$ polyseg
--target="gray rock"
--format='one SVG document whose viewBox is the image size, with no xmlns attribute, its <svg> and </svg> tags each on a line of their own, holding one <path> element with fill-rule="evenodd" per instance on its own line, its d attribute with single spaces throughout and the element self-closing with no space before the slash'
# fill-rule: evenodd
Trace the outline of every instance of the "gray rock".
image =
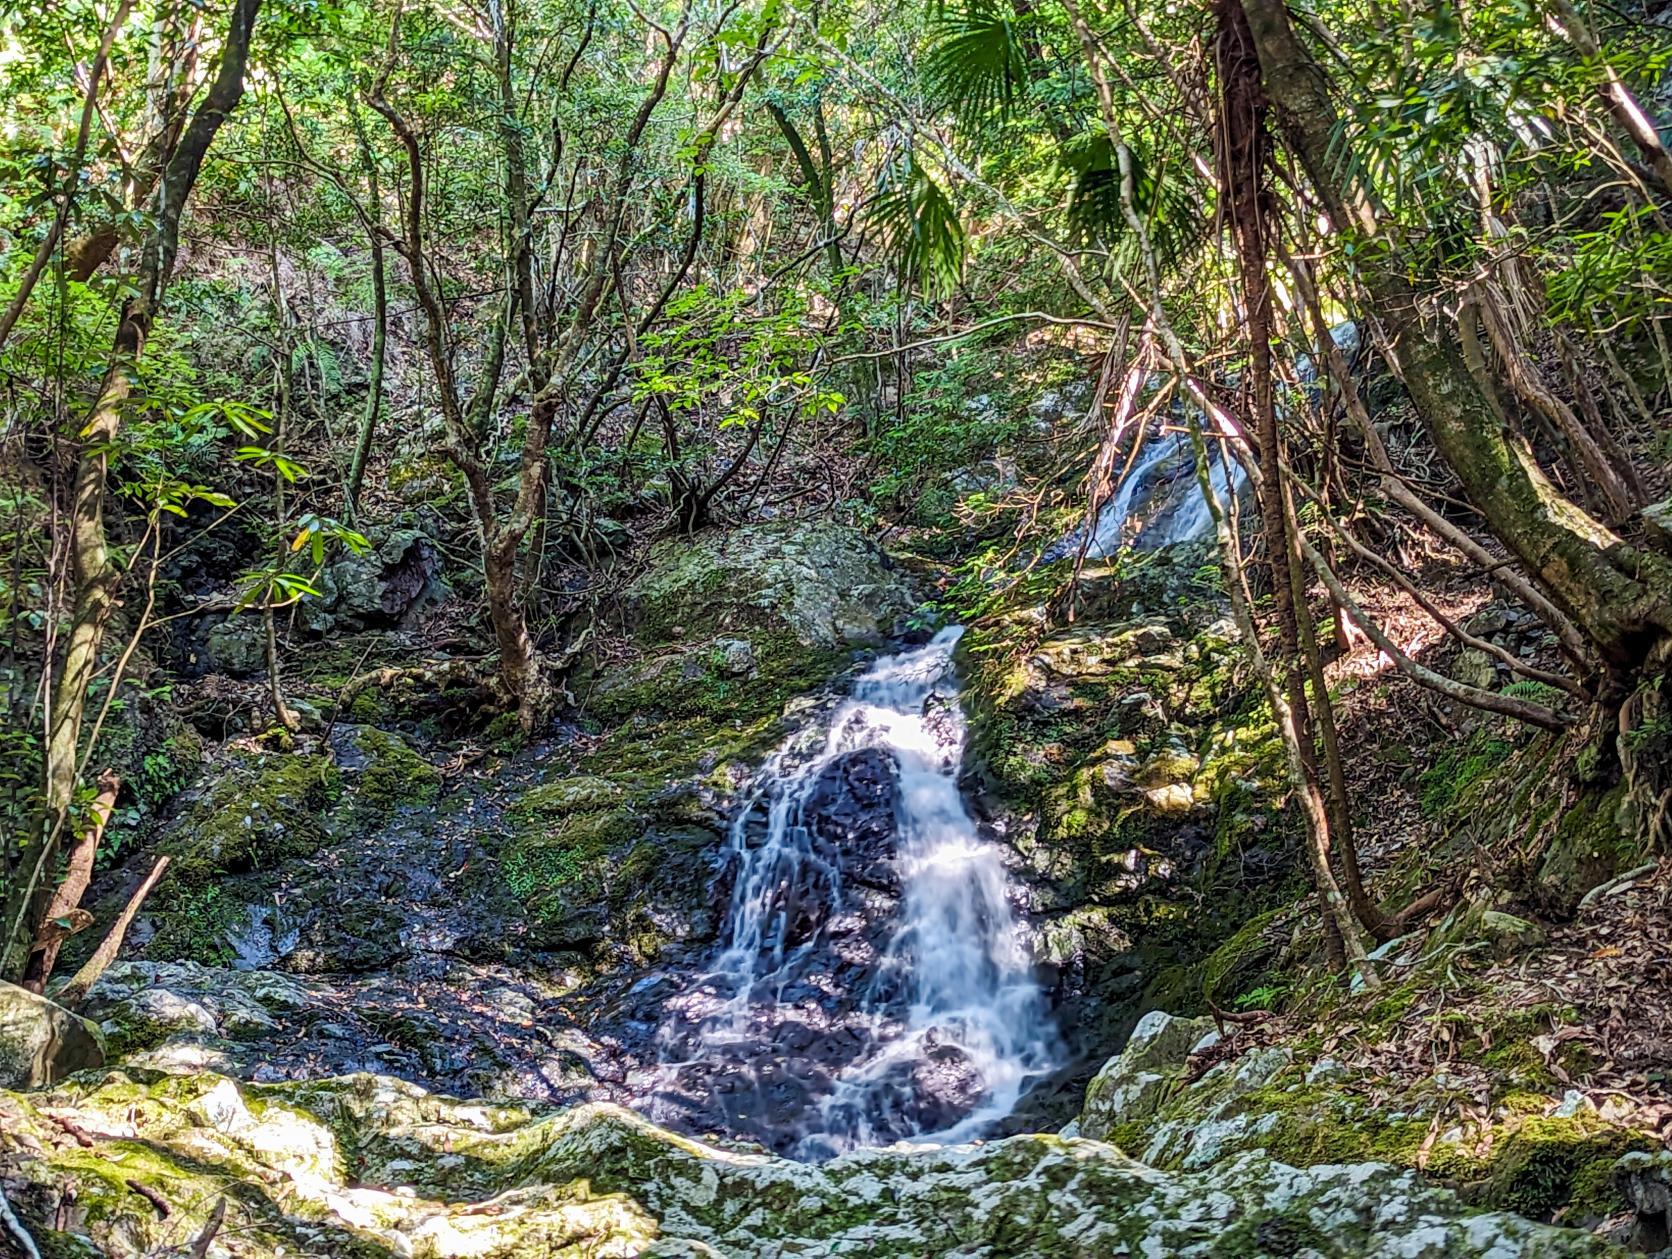
<svg viewBox="0 0 1672 1259">
<path fill-rule="evenodd" d="M 738 629 L 759 629 L 788 634 L 804 645 L 828 649 L 883 640 L 896 620 L 913 610 L 919 602 L 905 577 L 870 538 L 857 529 L 825 521 L 790 521 L 748 526 L 664 541 L 651 550 L 649 567 L 624 594 L 631 628 L 655 638 L 659 648 L 671 638 L 695 641 L 714 635 L 733 637 Z"/>
<path fill-rule="evenodd" d="M 439 554 L 425 530 L 412 526 L 402 526 L 372 540 L 373 548 L 362 554 L 345 553 L 325 567 L 316 583 L 320 594 L 301 603 L 298 614 L 305 627 L 318 633 L 336 628 L 387 627 L 400 625 L 411 613 L 434 602 L 441 590 Z"/>
<path fill-rule="evenodd" d="M 1654 1153 L 1635 1151 L 1618 1160 L 1614 1168 L 1616 1183 L 1636 1214 L 1629 1245 L 1636 1251 L 1659 1252 L 1672 1247 L 1672 1152 L 1662 1150 Z"/>
<path fill-rule="evenodd" d="M 1142 1255 L 1196 1259 L 1329 1253 L 1377 1259 L 1488 1256 L 1499 1259 L 1557 1259 L 1606 1253 L 1591 1236 L 1498 1213 L 1473 1213 L 1451 1193 L 1426 1186 L 1420 1175 L 1378 1164 L 1324 1165 L 1301 1170 L 1252 1152 L 1227 1159 L 1206 1175 L 1156 1172 L 1095 1141 L 1028 1135 L 980 1144 L 867 1149 L 813 1165 L 679 1137 L 613 1105 L 590 1104 L 538 1118 L 515 1108 L 449 1100 L 386 1077 L 367 1075 L 251 1090 L 208 1072 L 143 1086 L 118 1076 L 62 1102 L 53 1112 L 93 1134 L 127 1133 L 137 1090 L 142 1094 L 146 1159 L 123 1172 L 142 1179 L 171 1210 L 88 1212 L 77 1225 L 105 1253 L 157 1253 L 199 1231 L 217 1199 L 226 1198 L 224 1231 L 250 1259 L 294 1253 L 297 1233 L 322 1239 L 299 1253 L 346 1253 L 351 1249 L 402 1255 L 507 1255 L 561 1253 L 658 1256 L 950 1257 Z M 105 1186 L 81 1149 L 59 1145 L 54 1121 L 23 1108 L 18 1133 L 43 1151 L 16 1169 L 22 1203 L 81 1184 L 89 1201 Z M 222 1195 L 227 1167 L 254 1184 L 283 1186 L 283 1192 Z"/>
<path fill-rule="evenodd" d="M 207 634 L 205 646 L 209 671 L 235 676 L 250 676 L 265 669 L 265 629 L 259 617 L 236 614 L 210 628 Z"/>
<path fill-rule="evenodd" d="M 1121 1053 L 1107 1062 L 1088 1087 L 1085 1105 L 1078 1122 L 1081 1136 L 1103 1140 L 1118 1124 L 1152 1116 L 1170 1095 L 1194 1045 L 1215 1030 L 1211 1020 L 1183 1018 L 1152 1010 L 1138 1022 Z"/>
<path fill-rule="evenodd" d="M 742 677 L 753 673 L 756 667 L 756 658 L 753 645 L 746 639 L 720 639 L 714 645 L 716 672 L 725 677 Z"/>
<path fill-rule="evenodd" d="M 1640 513 L 1646 535 L 1657 548 L 1668 553 L 1672 553 L 1672 497 L 1641 508 Z"/>
<path fill-rule="evenodd" d="M 103 1041 L 92 1024 L 56 1003 L 20 987 L 0 981 L 0 1088 L 27 1089 L 48 1086 L 72 1072 L 100 1067 L 105 1057 Z"/>
</svg>

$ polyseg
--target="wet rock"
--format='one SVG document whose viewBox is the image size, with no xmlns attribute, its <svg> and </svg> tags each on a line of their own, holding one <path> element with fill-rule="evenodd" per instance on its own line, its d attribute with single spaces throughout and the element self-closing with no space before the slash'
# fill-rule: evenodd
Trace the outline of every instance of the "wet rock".
<svg viewBox="0 0 1672 1259">
<path fill-rule="evenodd" d="M 103 1039 L 91 1023 L 52 1001 L 15 985 L 0 982 L 0 1088 L 29 1089 L 50 1085 L 72 1072 L 99 1067 L 105 1060 Z"/>
<path fill-rule="evenodd" d="M 808 828 L 840 858 L 846 880 L 889 893 L 899 893 L 899 876 L 894 864 L 894 844 L 898 823 L 899 794 L 896 765 L 890 755 L 876 748 L 864 748 L 837 758 L 820 775 L 802 803 Z"/>
</svg>

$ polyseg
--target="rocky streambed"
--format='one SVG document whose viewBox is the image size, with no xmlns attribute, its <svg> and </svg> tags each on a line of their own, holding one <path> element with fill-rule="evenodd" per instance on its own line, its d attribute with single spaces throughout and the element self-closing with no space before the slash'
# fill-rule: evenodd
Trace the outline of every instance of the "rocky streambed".
<svg viewBox="0 0 1672 1259">
<path fill-rule="evenodd" d="M 957 701 L 945 680 L 919 679 L 900 704 L 853 691 L 891 638 L 925 642 L 910 581 L 856 537 L 755 530 L 735 553 L 681 551 L 650 571 L 628 604 L 637 654 L 581 671 L 596 723 L 520 750 L 436 745 L 394 694 L 284 749 L 249 739 L 218 750 L 133 863 L 104 877 L 102 917 L 158 850 L 174 856 L 176 871 L 84 1008 L 106 1045 L 0 1101 L 0 1181 L 43 1254 L 362 1255 L 1557 1255 L 1597 1253 L 1593 1237 L 1478 1208 L 1517 1197 L 1457 1196 L 1410 1167 L 1441 1110 L 1408 1109 L 1385 1144 L 1386 1115 L 1336 1106 L 1326 1066 L 1263 1048 L 1214 1050 L 1209 1026 L 1140 1015 L 1213 940 L 1236 933 L 1215 974 L 1238 975 L 1251 946 L 1190 888 L 1232 853 L 1238 896 L 1280 896 L 1286 851 L 1263 785 L 1269 747 L 1227 701 L 1226 644 L 1212 603 L 1193 604 L 1191 556 L 1158 565 L 1158 581 L 1086 579 L 1080 620 L 1055 627 L 1046 608 L 1017 607 L 958 642 L 973 738 L 959 783 Z M 1557 1179 L 1610 1182 L 1622 1154 L 1586 1129 L 1560 1146 L 1587 1156 Z M 1656 1166 L 1634 1173 L 1647 1212 L 1668 1175 Z M 936 986 L 967 963 L 968 983 Z"/>
</svg>

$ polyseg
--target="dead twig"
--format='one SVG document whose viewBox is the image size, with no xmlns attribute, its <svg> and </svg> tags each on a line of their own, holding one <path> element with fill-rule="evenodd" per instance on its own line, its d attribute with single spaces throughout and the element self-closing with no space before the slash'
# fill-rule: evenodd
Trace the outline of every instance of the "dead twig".
<svg viewBox="0 0 1672 1259">
<path fill-rule="evenodd" d="M 223 1196 L 218 1198 L 215 1206 L 203 1228 L 193 1242 L 189 1252 L 191 1259 L 206 1259 L 210 1246 L 223 1224 L 227 1208 L 227 1199 Z"/>
<path fill-rule="evenodd" d="M 57 1001 L 67 1006 L 78 1005 L 120 952 L 127 931 L 146 898 L 167 868 L 171 859 L 167 854 L 159 857 L 151 872 L 136 890 L 110 931 L 89 960 L 56 995 Z"/>
</svg>

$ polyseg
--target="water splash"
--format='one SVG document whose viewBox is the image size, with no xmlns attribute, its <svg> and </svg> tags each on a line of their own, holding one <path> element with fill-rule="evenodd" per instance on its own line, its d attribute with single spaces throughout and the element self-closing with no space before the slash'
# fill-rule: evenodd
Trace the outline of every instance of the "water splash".
<svg viewBox="0 0 1672 1259">
<path fill-rule="evenodd" d="M 1026 1087 L 1054 1066 L 1057 1040 L 1013 911 L 1000 852 L 981 838 L 956 785 L 966 728 L 952 679 L 952 652 L 962 630 L 952 627 L 926 645 L 877 660 L 830 717 L 821 746 L 792 739 L 761 768 L 755 797 L 738 815 L 730 837 L 738 868 L 721 949 L 702 981 L 679 1001 L 664 1032 L 663 1094 L 688 1098 L 693 1087 L 729 1096 L 718 1112 L 803 1157 L 825 1157 L 852 1147 L 900 1140 L 960 1140 L 1011 1112 Z M 832 782 L 846 772 L 854 779 L 846 788 L 847 822 L 833 822 Z"/>
</svg>

